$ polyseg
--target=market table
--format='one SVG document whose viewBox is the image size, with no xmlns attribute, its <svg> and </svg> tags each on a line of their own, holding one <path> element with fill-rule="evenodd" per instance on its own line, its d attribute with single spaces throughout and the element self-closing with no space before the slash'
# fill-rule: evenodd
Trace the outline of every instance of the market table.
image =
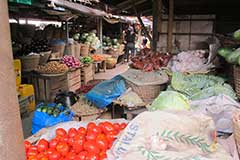
<svg viewBox="0 0 240 160">
<path fill-rule="evenodd" d="M 95 66 L 95 73 L 99 73 L 100 71 L 101 66 L 102 67 L 104 72 L 106 72 L 106 60 L 101 60 L 103 61 L 96 61 L 94 62 Z"/>
</svg>

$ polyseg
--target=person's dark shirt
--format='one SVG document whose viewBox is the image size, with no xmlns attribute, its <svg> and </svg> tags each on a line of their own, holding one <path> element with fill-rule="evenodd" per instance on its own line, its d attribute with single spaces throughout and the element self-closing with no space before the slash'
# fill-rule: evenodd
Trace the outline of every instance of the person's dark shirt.
<svg viewBox="0 0 240 160">
<path fill-rule="evenodd" d="M 134 32 L 132 33 L 131 31 L 127 30 L 126 34 L 125 39 L 127 42 L 127 43 L 131 42 L 129 43 L 134 43 L 135 41 L 135 33 Z"/>
</svg>

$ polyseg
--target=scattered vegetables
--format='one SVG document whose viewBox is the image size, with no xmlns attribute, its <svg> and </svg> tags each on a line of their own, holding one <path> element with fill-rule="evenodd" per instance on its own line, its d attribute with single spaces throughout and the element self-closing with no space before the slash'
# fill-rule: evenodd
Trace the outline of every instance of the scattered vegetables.
<svg viewBox="0 0 240 160">
<path fill-rule="evenodd" d="M 56 103 L 47 104 L 47 105 L 43 103 L 40 103 L 37 107 L 36 111 L 41 112 L 43 112 L 49 115 L 49 116 L 58 117 L 61 112 L 62 114 L 62 112 L 66 115 L 70 114 L 70 110 L 69 108 L 64 106 L 61 104 L 54 104 Z"/>
<path fill-rule="evenodd" d="M 69 55 L 65 55 L 62 59 L 61 61 L 65 64 L 70 68 L 79 68 L 81 63 L 80 62 L 77 58 L 74 57 Z"/>
<path fill-rule="evenodd" d="M 146 72 L 150 72 L 154 70 L 158 70 L 162 67 L 166 67 L 168 63 L 171 58 L 171 56 L 170 55 L 157 53 L 154 52 L 149 49 L 146 48 L 146 49 L 141 50 L 140 55 L 138 55 L 132 58 L 131 59 L 132 62 L 131 67 L 142 70 Z"/>
<path fill-rule="evenodd" d="M 93 60 L 90 56 L 85 56 L 80 58 L 81 63 L 86 64 L 90 64 L 94 61 Z"/>
<path fill-rule="evenodd" d="M 90 56 L 92 57 L 91 58 L 95 61 L 98 62 L 96 61 L 100 61 L 104 60 L 103 56 L 102 56 L 99 54 L 94 54 Z"/>
<path fill-rule="evenodd" d="M 68 71 L 69 67 L 68 69 L 67 65 L 60 63 L 56 61 L 51 61 L 44 65 L 40 65 L 37 67 L 36 72 L 43 74 L 58 74 L 63 73 L 67 71 Z"/>
<path fill-rule="evenodd" d="M 67 131 L 62 128 L 57 128 L 55 132 L 56 132 L 56 136 L 52 140 L 48 142 L 48 141 L 44 139 L 40 139 L 36 145 L 32 144 L 28 141 L 24 141 L 26 154 L 27 156 L 27 160 L 59 160 L 63 159 L 70 160 L 103 160 L 107 159 L 106 150 L 110 149 L 117 136 L 127 125 L 126 123 L 113 123 L 106 121 L 98 124 L 92 122 L 88 123 L 87 127 L 71 128 Z"/>
</svg>

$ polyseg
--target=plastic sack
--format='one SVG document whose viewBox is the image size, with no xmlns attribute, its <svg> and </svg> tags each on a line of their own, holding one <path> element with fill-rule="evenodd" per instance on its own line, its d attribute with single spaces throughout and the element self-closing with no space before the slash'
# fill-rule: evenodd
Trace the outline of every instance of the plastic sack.
<svg viewBox="0 0 240 160">
<path fill-rule="evenodd" d="M 74 113 L 72 112 L 71 111 L 69 115 L 66 115 L 64 112 L 60 113 L 58 117 L 54 117 L 49 115 L 48 114 L 43 112 L 35 111 L 33 116 L 32 123 L 32 134 L 34 134 L 40 130 L 40 129 L 53 126 L 57 124 L 62 122 L 71 121 L 73 119 Z"/>
<path fill-rule="evenodd" d="M 212 117 L 215 123 L 217 131 L 219 132 L 232 133 L 233 131 L 232 121 L 232 117 L 234 110 L 239 109 L 240 109 L 240 104 L 238 103 L 230 97 L 225 95 L 221 95 L 217 96 L 214 96 L 206 99 L 193 101 L 190 102 L 191 108 L 197 113 L 201 113 L 209 116 Z"/>
<path fill-rule="evenodd" d="M 134 119 L 130 122 L 122 133 L 120 137 L 116 140 L 111 149 L 107 152 L 108 160 L 116 160 L 137 159 L 146 160 L 163 159 L 174 160 L 178 159 L 195 160 L 228 160 L 232 159 L 221 146 L 216 143 L 216 137 L 214 124 L 213 120 L 209 117 L 202 114 L 195 114 L 191 112 L 187 111 L 172 111 L 170 112 L 157 111 L 153 112 L 144 112 L 140 114 Z"/>
<path fill-rule="evenodd" d="M 186 110 L 190 109 L 189 101 L 188 101 L 187 97 L 186 97 L 182 94 L 178 92 L 172 91 L 162 91 L 159 96 L 155 99 L 149 108 L 149 110 L 153 111 L 158 110 L 172 109 L 175 110 Z"/>
<path fill-rule="evenodd" d="M 93 103 L 95 106 L 101 109 L 107 106 L 112 103 L 112 101 L 116 99 L 126 91 L 125 83 L 123 79 L 119 76 L 117 76 L 110 80 L 104 81 L 100 83 L 90 90 L 86 95 L 86 99 Z"/>
</svg>

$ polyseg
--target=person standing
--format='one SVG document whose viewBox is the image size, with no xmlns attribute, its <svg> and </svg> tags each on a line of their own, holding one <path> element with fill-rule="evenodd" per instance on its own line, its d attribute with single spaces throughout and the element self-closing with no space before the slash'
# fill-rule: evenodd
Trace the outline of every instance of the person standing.
<svg viewBox="0 0 240 160">
<path fill-rule="evenodd" d="M 125 34 L 125 61 L 126 59 L 128 63 L 129 61 L 129 56 L 131 53 L 131 56 L 134 56 L 135 54 L 135 42 L 136 34 L 133 27 L 129 25 L 129 26 L 126 31 Z"/>
</svg>

